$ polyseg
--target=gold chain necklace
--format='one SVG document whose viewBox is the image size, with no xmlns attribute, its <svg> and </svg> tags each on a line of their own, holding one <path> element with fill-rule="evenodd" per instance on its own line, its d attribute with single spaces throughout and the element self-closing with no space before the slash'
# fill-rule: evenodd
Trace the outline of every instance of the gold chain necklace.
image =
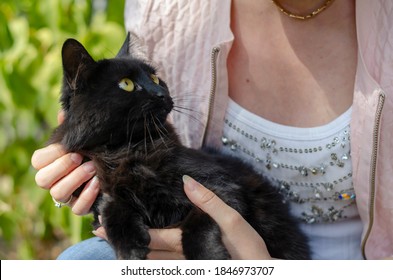
<svg viewBox="0 0 393 280">
<path fill-rule="evenodd" d="M 272 0 L 272 1 L 277 7 L 280 11 L 281 12 L 287 16 L 295 19 L 304 20 L 310 19 L 314 17 L 326 9 L 334 0 L 326 0 L 322 6 L 316 9 L 310 13 L 306 15 L 303 16 L 303 15 L 294 14 L 286 9 L 276 0 Z"/>
</svg>

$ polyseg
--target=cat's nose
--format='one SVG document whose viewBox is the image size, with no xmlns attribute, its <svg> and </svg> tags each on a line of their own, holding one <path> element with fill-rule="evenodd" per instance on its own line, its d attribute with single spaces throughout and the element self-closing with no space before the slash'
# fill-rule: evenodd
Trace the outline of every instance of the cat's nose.
<svg viewBox="0 0 393 280">
<path fill-rule="evenodd" d="M 165 96 L 164 92 L 160 91 L 156 93 L 156 96 L 162 98 L 166 97 Z"/>
<path fill-rule="evenodd" d="M 160 98 L 163 99 L 169 95 L 167 91 L 164 89 L 160 89 L 155 91 L 155 95 Z"/>
</svg>

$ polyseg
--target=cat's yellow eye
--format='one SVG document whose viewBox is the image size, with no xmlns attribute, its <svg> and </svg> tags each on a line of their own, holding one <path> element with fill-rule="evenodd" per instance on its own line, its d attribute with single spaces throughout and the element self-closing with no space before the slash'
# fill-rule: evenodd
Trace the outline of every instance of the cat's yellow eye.
<svg viewBox="0 0 393 280">
<path fill-rule="evenodd" d="M 126 91 L 130 92 L 134 91 L 135 87 L 135 86 L 132 80 L 131 80 L 127 78 L 123 78 L 118 84 L 119 88 L 120 88 Z"/>
<path fill-rule="evenodd" d="M 156 74 L 151 74 L 151 76 L 150 76 L 152 80 L 155 84 L 159 84 L 159 80 L 158 76 L 154 75 Z"/>
</svg>

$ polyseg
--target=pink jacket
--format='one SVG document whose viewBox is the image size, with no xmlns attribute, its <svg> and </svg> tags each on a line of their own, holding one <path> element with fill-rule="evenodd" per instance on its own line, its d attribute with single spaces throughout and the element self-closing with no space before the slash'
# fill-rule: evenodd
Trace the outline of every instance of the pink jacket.
<svg viewBox="0 0 393 280">
<path fill-rule="evenodd" d="M 234 38 L 230 28 L 230 18 L 231 0 L 194 1 L 190 0 L 162 0 L 158 1 L 148 0 L 127 0 L 125 16 L 127 29 L 137 33 L 146 43 L 150 57 L 157 64 L 160 74 L 169 86 L 176 105 L 192 109 L 183 113 L 173 112 L 173 118 L 183 143 L 191 147 L 199 147 L 204 144 L 219 146 L 224 115 L 228 98 L 228 82 L 226 66 L 226 59 Z M 353 180 L 357 198 L 357 203 L 361 218 L 364 223 L 364 230 L 361 245 L 365 258 L 375 259 L 393 256 L 393 29 L 393 0 L 356 0 L 356 16 L 359 51 L 359 55 L 356 78 L 351 129 L 351 149 L 353 164 Z"/>
</svg>

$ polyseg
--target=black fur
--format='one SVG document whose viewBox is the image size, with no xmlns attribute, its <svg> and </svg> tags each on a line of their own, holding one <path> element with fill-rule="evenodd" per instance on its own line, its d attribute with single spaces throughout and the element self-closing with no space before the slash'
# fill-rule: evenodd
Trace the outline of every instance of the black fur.
<svg viewBox="0 0 393 280">
<path fill-rule="evenodd" d="M 166 120 L 173 106 L 167 87 L 161 79 L 157 85 L 150 77 L 156 71 L 139 55 L 136 59 L 133 54 L 142 52 L 134 49 L 137 44 L 131 39 L 130 34 L 116 58 L 94 61 L 82 45 L 72 38 L 65 42 L 62 50 L 64 74 L 64 81 L 61 99 L 62 106 L 65 112 L 65 120 L 54 132 L 50 142 L 61 142 L 68 151 L 77 152 L 94 161 L 101 184 L 101 196 L 92 208 L 96 218 L 99 211 L 110 242 L 119 259 L 146 259 L 150 239 L 147 229 L 180 226 L 183 232 L 182 239 L 184 254 L 187 259 L 229 259 L 230 255 L 223 245 L 219 227 L 211 218 L 193 205 L 187 198 L 183 190 L 182 176 L 186 173 L 213 191 L 229 205 L 238 211 L 255 229 L 263 238 L 272 257 L 287 259 L 310 259 L 307 241 L 278 192 L 248 165 L 237 159 L 212 152 L 190 149 L 181 145 L 173 128 Z M 126 92 L 117 85 L 122 78 L 128 78 L 135 82 L 136 91 Z"/>
</svg>

